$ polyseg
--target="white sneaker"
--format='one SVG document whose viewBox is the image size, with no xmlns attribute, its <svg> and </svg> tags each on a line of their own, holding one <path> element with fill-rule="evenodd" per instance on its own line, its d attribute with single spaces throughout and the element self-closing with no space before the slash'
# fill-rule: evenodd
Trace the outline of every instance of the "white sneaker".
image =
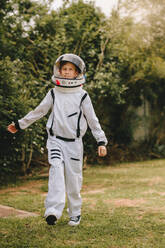
<svg viewBox="0 0 165 248">
<path fill-rule="evenodd" d="M 80 224 L 81 219 L 81 215 L 78 216 L 70 217 L 70 222 L 69 220 L 68 225 L 72 226 L 76 226 Z"/>
</svg>

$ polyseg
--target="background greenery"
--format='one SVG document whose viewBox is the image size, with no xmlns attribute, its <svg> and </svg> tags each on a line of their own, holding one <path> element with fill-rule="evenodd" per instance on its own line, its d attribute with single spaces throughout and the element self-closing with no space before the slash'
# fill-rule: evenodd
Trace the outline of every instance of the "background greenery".
<svg viewBox="0 0 165 248">
<path fill-rule="evenodd" d="M 159 0 L 137 0 L 133 1 L 127 0 L 118 2 L 118 8 L 112 12 L 109 18 L 104 16 L 102 12 L 94 6 L 92 2 L 87 3 L 83 0 L 71 1 L 63 1 L 63 6 L 57 11 L 51 9 L 53 0 L 42 3 L 27 0 L 3 0 L 0 4 L 0 132 L 0 171 L 1 183 L 8 176 L 19 173 L 28 173 L 31 167 L 41 154 L 45 155 L 45 144 L 47 136 L 45 129 L 46 117 L 34 124 L 26 130 L 13 135 L 7 132 L 6 128 L 9 123 L 22 117 L 39 103 L 49 89 L 53 87 L 51 80 L 52 71 L 54 62 L 59 55 L 69 52 L 79 54 L 87 64 L 87 83 L 85 87 L 91 96 L 97 114 L 109 141 L 109 148 L 110 152 L 105 162 L 110 163 L 114 160 L 142 159 L 148 157 L 165 157 L 164 133 L 165 115 L 165 45 L 164 41 L 165 33 L 164 27 L 165 23 L 164 15 L 165 3 Z M 150 105 L 150 122 L 148 134 L 140 143 L 135 144 L 133 135 L 134 129 L 138 124 L 138 118 L 135 109 L 144 104 L 144 98 Z M 89 131 L 84 139 L 85 147 L 85 155 L 90 163 L 96 162 L 96 144 Z M 143 13 L 142 18 L 139 17 L 139 8 Z"/>
</svg>

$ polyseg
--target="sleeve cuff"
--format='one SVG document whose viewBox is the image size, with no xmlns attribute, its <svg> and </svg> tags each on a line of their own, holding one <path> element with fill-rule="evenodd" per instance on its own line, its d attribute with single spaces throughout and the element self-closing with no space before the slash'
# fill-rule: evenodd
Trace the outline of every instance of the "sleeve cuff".
<svg viewBox="0 0 165 248">
<path fill-rule="evenodd" d="M 17 130 L 21 130 L 18 120 L 16 121 L 15 122 L 15 127 Z"/>
<path fill-rule="evenodd" d="M 101 141 L 96 144 L 99 146 L 106 146 L 104 141 Z"/>
</svg>

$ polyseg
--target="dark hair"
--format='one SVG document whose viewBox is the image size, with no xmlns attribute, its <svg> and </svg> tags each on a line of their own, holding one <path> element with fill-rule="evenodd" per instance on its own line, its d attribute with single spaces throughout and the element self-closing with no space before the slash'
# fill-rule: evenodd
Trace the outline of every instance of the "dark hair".
<svg viewBox="0 0 165 248">
<path fill-rule="evenodd" d="M 61 61 L 59 66 L 59 70 L 61 70 L 64 65 L 68 63 L 72 63 L 75 67 L 76 71 L 79 73 L 81 73 L 81 71 L 76 65 L 71 62 L 67 61 Z"/>
</svg>

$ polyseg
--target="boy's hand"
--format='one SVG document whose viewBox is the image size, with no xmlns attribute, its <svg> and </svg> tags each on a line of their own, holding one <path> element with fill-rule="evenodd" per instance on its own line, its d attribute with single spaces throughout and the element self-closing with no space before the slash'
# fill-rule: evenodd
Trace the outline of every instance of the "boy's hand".
<svg viewBox="0 0 165 248">
<path fill-rule="evenodd" d="M 13 123 L 11 123 L 7 128 L 8 131 L 12 133 L 16 133 L 18 131 L 15 127 L 15 124 Z"/>
<path fill-rule="evenodd" d="M 98 155 L 102 157 L 106 156 L 107 154 L 107 150 L 105 146 L 98 146 Z"/>
</svg>

